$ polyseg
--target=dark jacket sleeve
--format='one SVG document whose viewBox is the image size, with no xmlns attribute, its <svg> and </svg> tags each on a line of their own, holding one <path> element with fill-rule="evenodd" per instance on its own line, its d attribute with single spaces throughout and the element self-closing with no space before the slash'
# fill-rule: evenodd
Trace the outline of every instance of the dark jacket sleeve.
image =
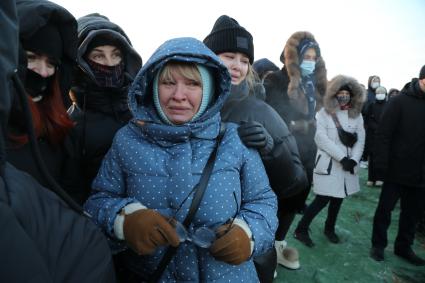
<svg viewBox="0 0 425 283">
<path fill-rule="evenodd" d="M 286 198 L 299 193 L 307 187 L 307 179 L 304 168 L 301 161 L 296 141 L 283 120 L 279 116 L 270 106 L 269 109 L 269 121 L 264 125 L 273 137 L 274 143 L 274 148 L 269 154 L 262 156 L 263 161 L 272 187 L 278 198 Z"/>
<path fill-rule="evenodd" d="M 380 146 L 375 146 L 375 168 L 377 179 L 381 180 L 385 180 L 385 176 L 387 172 L 389 164 L 390 156 L 391 152 L 392 140 L 394 133 L 398 126 L 401 111 L 399 103 L 394 103 L 394 101 L 390 101 L 386 106 L 381 119 L 378 127 L 376 131 L 375 138 L 376 144 Z"/>
</svg>

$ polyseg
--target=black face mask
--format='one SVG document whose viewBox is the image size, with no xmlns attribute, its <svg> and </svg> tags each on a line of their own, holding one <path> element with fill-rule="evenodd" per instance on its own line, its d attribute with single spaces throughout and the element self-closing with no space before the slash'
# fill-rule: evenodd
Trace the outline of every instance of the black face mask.
<svg viewBox="0 0 425 283">
<path fill-rule="evenodd" d="M 49 94 L 50 87 L 52 83 L 53 79 L 53 75 L 46 78 L 43 77 L 37 73 L 29 69 L 27 69 L 25 84 L 25 86 L 27 93 L 31 96 L 33 101 L 36 102 L 40 101 L 44 97 Z"/>
</svg>

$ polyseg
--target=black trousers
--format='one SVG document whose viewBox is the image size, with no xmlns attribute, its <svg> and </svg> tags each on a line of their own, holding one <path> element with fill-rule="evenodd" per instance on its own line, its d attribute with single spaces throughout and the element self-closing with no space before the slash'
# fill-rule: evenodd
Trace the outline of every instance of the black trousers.
<svg viewBox="0 0 425 283">
<path fill-rule="evenodd" d="M 325 225 L 325 230 L 334 231 L 337 218 L 339 211 L 343 201 L 343 198 L 337 198 L 328 196 L 316 195 L 316 196 L 312 203 L 306 209 L 302 218 L 298 224 L 297 230 L 302 231 L 307 231 L 312 221 L 323 208 L 329 203 L 327 219 Z"/>
<path fill-rule="evenodd" d="M 384 182 L 381 192 L 378 204 L 374 217 L 372 235 L 372 246 L 378 248 L 384 249 L 388 244 L 387 233 L 388 228 L 391 223 L 391 214 L 399 198 L 400 200 L 400 213 L 398 229 L 398 233 L 393 247 L 400 250 L 405 250 L 410 249 L 415 237 L 416 226 L 419 221 L 425 205 L 425 188 L 418 188 L 410 187 L 388 182 Z"/>
<path fill-rule="evenodd" d="M 306 188 L 300 193 L 288 198 L 278 200 L 278 214 L 277 212 L 278 220 L 278 226 L 277 230 L 275 234 L 275 240 L 281 241 L 285 239 L 287 234 L 294 219 L 296 214 L 301 212 L 304 213 L 303 208 L 304 210 L 305 203 L 311 189 L 313 176 L 314 162 L 314 154 L 312 160 L 304 160 L 303 165 L 305 168 L 308 182 Z"/>
</svg>

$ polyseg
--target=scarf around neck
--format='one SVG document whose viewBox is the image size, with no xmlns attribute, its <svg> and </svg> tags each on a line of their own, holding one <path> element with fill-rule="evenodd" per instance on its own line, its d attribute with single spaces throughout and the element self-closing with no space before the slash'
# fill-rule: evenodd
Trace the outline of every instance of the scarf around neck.
<svg viewBox="0 0 425 283">
<path fill-rule="evenodd" d="M 104 87 L 118 88 L 122 86 L 124 81 L 124 63 L 122 60 L 118 65 L 112 66 L 108 66 L 97 63 L 87 59 L 87 62 L 95 78 L 95 79 L 99 86 Z"/>
<path fill-rule="evenodd" d="M 308 76 L 302 77 L 302 84 L 301 84 L 305 97 L 307 101 L 308 109 L 308 114 L 307 112 L 308 119 L 314 119 L 315 113 L 316 104 L 315 91 L 315 85 L 314 74 Z"/>
</svg>

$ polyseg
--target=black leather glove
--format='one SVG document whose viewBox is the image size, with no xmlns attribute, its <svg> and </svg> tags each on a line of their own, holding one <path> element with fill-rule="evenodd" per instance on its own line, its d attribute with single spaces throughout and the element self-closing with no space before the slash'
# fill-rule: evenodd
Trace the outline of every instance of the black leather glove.
<svg viewBox="0 0 425 283">
<path fill-rule="evenodd" d="M 354 174 L 354 168 L 357 164 L 357 162 L 353 160 L 348 158 L 349 157 L 344 157 L 344 158 L 340 160 L 340 162 L 342 166 L 344 171 L 351 172 L 349 173 Z"/>
<path fill-rule="evenodd" d="M 342 166 L 344 171 L 350 171 L 350 165 L 351 167 L 349 160 L 351 160 L 347 157 L 344 157 L 344 158 L 340 160 L 340 162 Z"/>
<path fill-rule="evenodd" d="M 273 149 L 274 145 L 273 139 L 266 129 L 265 129 L 263 125 L 255 121 L 251 121 L 247 122 L 242 122 L 238 129 L 238 133 L 240 138 L 245 145 L 245 146 L 255 148 L 259 151 L 261 155 L 268 154 Z"/>
<path fill-rule="evenodd" d="M 350 159 L 348 160 L 349 164 L 350 170 L 349 170 L 351 174 L 354 174 L 354 168 L 357 164 L 357 162 L 352 159 Z"/>
</svg>

